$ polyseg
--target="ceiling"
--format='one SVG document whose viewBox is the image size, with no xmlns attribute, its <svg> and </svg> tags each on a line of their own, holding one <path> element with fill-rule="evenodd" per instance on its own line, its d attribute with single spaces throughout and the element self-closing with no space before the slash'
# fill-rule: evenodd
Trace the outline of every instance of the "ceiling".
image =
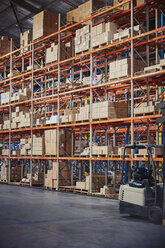
<svg viewBox="0 0 165 248">
<path fill-rule="evenodd" d="M 32 28 L 33 18 L 33 16 L 43 10 L 48 10 L 54 12 L 61 13 L 63 23 L 64 21 L 65 23 L 65 14 L 69 11 L 73 9 L 78 7 L 81 4 L 87 1 L 88 0 L 34 0 L 36 1 L 30 0 L 0 0 L 0 36 L 7 36 L 14 39 L 18 41 L 20 36 L 20 33 Z M 109 5 L 112 1 L 113 0 L 109 0 L 108 3 Z"/>
</svg>

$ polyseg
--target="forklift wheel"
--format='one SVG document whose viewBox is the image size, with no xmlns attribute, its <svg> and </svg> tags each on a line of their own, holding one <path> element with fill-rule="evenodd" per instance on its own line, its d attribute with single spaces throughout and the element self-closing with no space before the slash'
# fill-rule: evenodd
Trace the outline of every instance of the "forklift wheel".
<svg viewBox="0 0 165 248">
<path fill-rule="evenodd" d="M 162 220 L 163 212 L 162 214 L 162 209 L 158 206 L 150 206 L 148 212 L 148 217 L 151 222 L 155 224 L 160 224 Z"/>
</svg>

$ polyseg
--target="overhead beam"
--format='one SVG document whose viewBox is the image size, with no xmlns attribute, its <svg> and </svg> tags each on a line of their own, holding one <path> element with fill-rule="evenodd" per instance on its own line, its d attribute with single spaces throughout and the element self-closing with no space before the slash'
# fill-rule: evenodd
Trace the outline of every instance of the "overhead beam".
<svg viewBox="0 0 165 248">
<path fill-rule="evenodd" d="M 13 4 L 11 0 L 10 3 L 12 9 L 17 22 L 19 28 L 21 33 L 22 33 L 22 28 L 17 15 L 14 4 Z"/>
<path fill-rule="evenodd" d="M 42 8 L 38 9 L 33 6 L 38 12 L 36 13 L 32 12 L 34 13 L 31 13 L 18 21 L 20 21 L 20 23 L 22 23 L 27 20 L 33 17 L 34 15 L 35 14 L 36 14 L 42 11 L 42 10 L 46 10 L 47 9 L 55 4 L 58 4 L 56 3 L 61 2 L 61 0 L 54 0 L 44 6 Z M 10 25 L 1 30 L 0 29 L 0 33 L 5 32 L 9 29 L 15 27 L 15 25 L 18 23 L 14 23 Z M 24 1 L 20 0 L 11 0 L 14 1 L 19 1 L 21 5 L 22 2 L 26 2 L 23 0 Z M 35 11 L 34 8 L 33 10 Z"/>
<path fill-rule="evenodd" d="M 28 11 L 33 13 L 36 14 L 40 11 L 40 9 L 35 7 L 36 6 L 34 6 L 23 0 L 11 0 L 11 2 L 13 2 L 26 10 L 28 10 Z"/>
</svg>

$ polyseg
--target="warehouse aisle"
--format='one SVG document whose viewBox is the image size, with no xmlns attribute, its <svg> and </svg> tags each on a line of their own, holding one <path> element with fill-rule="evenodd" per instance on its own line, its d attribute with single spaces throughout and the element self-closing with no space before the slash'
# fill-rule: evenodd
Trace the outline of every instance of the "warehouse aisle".
<svg viewBox="0 0 165 248">
<path fill-rule="evenodd" d="M 125 248 L 131 247 L 146 248 L 165 248 L 165 227 L 148 223 L 146 220 L 127 217 L 120 217 L 118 210 L 118 202 L 114 200 L 104 199 L 58 192 L 44 191 L 40 189 L 33 189 L 21 187 L 5 185 L 0 184 L 0 248 L 17 248 L 21 247 L 28 248 L 46 248 L 44 247 L 55 248 L 67 247 L 98 248 L 102 247 L 111 248 L 116 248 L 120 247 Z"/>
</svg>

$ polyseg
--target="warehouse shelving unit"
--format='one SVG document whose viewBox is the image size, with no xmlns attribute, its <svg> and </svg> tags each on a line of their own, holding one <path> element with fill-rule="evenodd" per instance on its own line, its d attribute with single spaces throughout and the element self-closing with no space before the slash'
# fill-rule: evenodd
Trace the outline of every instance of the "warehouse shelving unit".
<svg viewBox="0 0 165 248">
<path fill-rule="evenodd" d="M 107 178 L 107 164 L 111 162 L 116 163 L 123 160 L 121 157 L 97 157 L 92 155 L 92 142 L 89 143 L 90 155 L 85 157 L 79 156 L 74 156 L 73 145 L 73 140 L 76 135 L 82 136 L 88 135 L 90 141 L 93 141 L 94 137 L 103 138 L 103 144 L 110 142 L 114 145 L 118 142 L 122 144 L 128 142 L 132 144 L 136 141 L 143 140 L 147 140 L 147 136 L 151 133 L 156 137 L 155 142 L 158 143 L 161 130 L 161 126 L 156 126 L 155 119 L 161 116 L 159 113 L 150 115 L 138 116 L 134 116 L 134 111 L 135 103 L 163 98 L 165 93 L 160 91 L 160 87 L 164 87 L 165 70 L 152 72 L 139 75 L 134 75 L 134 61 L 136 57 L 146 61 L 146 65 L 149 65 L 149 58 L 155 56 L 156 64 L 158 61 L 158 56 L 160 52 L 164 48 L 165 34 L 165 26 L 159 27 L 158 22 L 158 14 L 163 7 L 163 1 L 149 1 L 138 6 L 134 6 L 134 0 L 128 0 L 116 6 L 103 8 L 102 10 L 93 13 L 93 4 L 91 0 L 91 16 L 82 21 L 62 28 L 59 14 L 59 31 L 41 39 L 33 42 L 29 45 L 13 51 L 11 39 L 11 52 L 5 55 L 0 58 L 0 70 L 3 78 L 0 82 L 0 88 L 1 92 L 9 91 L 11 96 L 12 91 L 22 88 L 30 87 L 32 91 L 31 99 L 25 101 L 6 104 L 0 106 L 1 115 L 9 115 L 10 125 L 10 130 L 0 130 L 1 139 L 7 138 L 9 150 L 9 156 L 0 156 L 1 159 L 8 159 L 9 163 L 9 173 L 11 168 L 11 162 L 14 160 L 29 161 L 31 178 L 30 183 L 32 187 L 32 172 L 34 164 L 34 160 L 38 160 L 42 163 L 45 173 L 47 162 L 56 160 L 58 166 L 57 181 L 57 190 L 59 190 L 60 161 L 65 160 L 71 163 L 71 183 L 73 186 L 73 164 L 76 163 L 81 169 L 81 163 L 85 162 L 89 164 L 90 179 L 90 193 L 92 193 L 92 176 L 94 169 L 94 163 L 102 161 L 105 173 L 105 178 Z M 91 44 L 90 50 L 73 56 L 65 60 L 60 60 L 60 54 L 61 44 L 70 41 L 73 43 L 76 29 L 82 27 L 86 22 L 90 23 L 91 31 L 93 26 L 99 23 L 108 21 L 112 21 L 120 24 L 121 27 L 131 27 L 131 37 L 108 44 L 97 49 L 93 49 Z M 57 156 L 34 156 L 31 149 L 31 156 L 12 156 L 11 151 L 12 140 L 20 137 L 29 136 L 33 140 L 33 133 L 43 133 L 43 130 L 57 129 Z M 98 99 L 110 99 L 128 103 L 128 107 L 130 111 L 130 116 L 121 119 L 97 120 L 92 120 L 92 103 Z M 72 108 L 76 108 L 87 100 L 90 105 L 90 117 L 89 121 L 69 123 L 60 123 L 60 116 L 68 105 L 72 104 Z M 131 59 L 131 75 L 126 78 L 110 81 L 107 70 L 108 63 L 121 56 L 129 56 Z M 14 108 L 21 105 L 28 106 L 31 112 L 31 126 L 27 128 L 17 129 L 11 129 L 11 113 Z M 56 113 L 58 117 L 58 125 L 40 126 L 35 127 L 33 124 L 33 110 L 41 108 L 45 117 Z M 59 131 L 62 129 L 68 129 L 72 135 L 72 156 L 60 156 L 60 140 Z M 45 50 L 53 41 L 58 45 L 58 61 L 44 66 Z M 71 81 L 72 85 L 76 85 L 76 77 L 79 77 L 81 82 L 84 73 L 90 73 L 90 85 L 85 87 L 65 88 L 68 86 L 64 82 L 66 78 L 71 77 Z M 104 75 L 104 81 L 97 85 L 93 85 L 94 75 L 94 70 L 101 70 Z M 134 35 L 134 29 L 135 21 L 138 25 L 141 21 L 146 23 L 146 29 L 142 34 Z M 127 158 L 127 162 L 131 164 L 135 161 L 147 161 L 147 158 L 135 158 L 133 154 Z M 130 9 L 126 11 L 121 11 L 120 7 L 130 2 Z M 155 17 L 155 28 L 149 30 L 150 20 Z M 12 77 L 13 68 L 21 70 L 21 74 Z M 156 163 L 162 163 L 163 158 L 155 158 Z M 26 73 L 26 68 L 30 64 L 32 69 Z M 136 132 L 141 135 L 142 139 L 136 137 Z M 7 72 L 10 72 L 10 78 L 7 78 Z M 23 49 L 28 49 L 28 51 L 21 53 Z M 8 182 L 10 184 L 10 172 Z M 35 69 L 36 64 L 40 67 Z M 92 30 L 90 34 L 92 39 Z M 125 24 L 121 26 L 124 21 Z"/>
</svg>

